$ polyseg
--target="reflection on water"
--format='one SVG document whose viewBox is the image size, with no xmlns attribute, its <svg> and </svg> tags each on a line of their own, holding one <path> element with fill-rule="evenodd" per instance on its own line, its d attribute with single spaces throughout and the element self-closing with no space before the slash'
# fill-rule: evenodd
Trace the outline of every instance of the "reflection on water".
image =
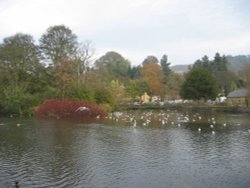
<svg viewBox="0 0 250 188">
<path fill-rule="evenodd" d="M 19 181 L 20 187 L 139 187 L 174 187 L 178 188 L 187 187 L 197 188 L 204 187 L 250 187 L 250 119 L 249 114 L 200 114 L 196 113 L 171 111 L 147 112 L 134 111 L 132 112 L 114 114 L 104 121 L 95 123 L 65 120 L 10 119 L 6 118 L 0 118 L 0 183 L 7 187 L 13 187 L 15 181 Z M 136 120 L 136 127 L 132 126 Z"/>
</svg>

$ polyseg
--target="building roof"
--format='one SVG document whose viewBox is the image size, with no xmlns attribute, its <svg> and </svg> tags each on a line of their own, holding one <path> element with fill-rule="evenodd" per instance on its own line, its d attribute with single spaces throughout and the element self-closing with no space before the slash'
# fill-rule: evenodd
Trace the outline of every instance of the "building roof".
<svg viewBox="0 0 250 188">
<path fill-rule="evenodd" d="M 228 94 L 228 98 L 232 98 L 245 97 L 249 96 L 249 91 L 246 89 L 237 89 L 239 90 L 235 90 L 231 92 Z"/>
</svg>

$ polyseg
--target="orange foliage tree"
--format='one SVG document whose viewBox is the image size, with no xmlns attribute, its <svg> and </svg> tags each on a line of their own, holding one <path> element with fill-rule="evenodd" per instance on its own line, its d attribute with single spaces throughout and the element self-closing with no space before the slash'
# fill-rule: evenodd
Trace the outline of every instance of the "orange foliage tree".
<svg viewBox="0 0 250 188">
<path fill-rule="evenodd" d="M 157 63 L 150 63 L 146 64 L 143 64 L 143 66 L 141 69 L 141 76 L 142 80 L 144 80 L 149 83 L 151 92 L 154 95 L 163 95 L 165 91 L 165 86 L 163 83 L 163 73 L 161 68 L 159 64 Z"/>
</svg>

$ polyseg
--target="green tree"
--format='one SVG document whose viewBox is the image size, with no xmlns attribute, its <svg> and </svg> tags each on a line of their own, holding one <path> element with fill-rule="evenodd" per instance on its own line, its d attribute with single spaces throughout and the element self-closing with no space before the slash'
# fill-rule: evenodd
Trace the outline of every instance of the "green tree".
<svg viewBox="0 0 250 188">
<path fill-rule="evenodd" d="M 34 43 L 33 37 L 31 35 L 18 33 L 14 35 L 6 38 L 5 38 L 0 46 L 0 82 L 2 90 L 0 92 L 0 101 L 1 105 L 5 112 L 18 114 L 21 115 L 25 114 L 30 113 L 30 109 L 40 101 L 40 93 L 42 93 L 46 90 L 47 86 L 47 81 L 45 77 L 46 68 L 39 62 L 39 54 L 38 47 Z"/>
<path fill-rule="evenodd" d="M 225 55 L 222 56 L 218 53 L 216 53 L 214 59 L 211 61 L 210 62 L 207 56 L 205 56 L 200 60 L 198 60 L 194 63 L 193 68 L 201 67 L 206 69 L 210 71 L 214 76 L 216 80 L 218 86 L 220 90 L 221 94 L 226 95 L 236 87 L 238 83 L 238 79 L 236 75 L 230 71 L 229 71 L 227 67 L 228 67 L 229 63 Z"/>
<path fill-rule="evenodd" d="M 241 77 L 244 83 L 244 86 L 248 89 L 250 90 L 250 64 L 245 64 L 245 65 L 242 70 L 241 73 Z"/>
<path fill-rule="evenodd" d="M 203 68 L 193 68 L 188 74 L 186 79 L 183 84 L 181 88 L 180 94 L 182 98 L 187 99 L 195 100 L 199 100 L 203 99 L 204 100 L 217 98 L 216 97 L 218 93 L 218 90 L 215 79 L 214 78 L 210 72 L 207 69 Z"/>
<path fill-rule="evenodd" d="M 141 95 L 145 92 L 150 93 L 151 91 L 151 89 L 149 83 L 147 81 L 140 79 L 136 80 L 131 80 L 127 83 L 126 87 L 126 91 L 130 97 L 134 100 L 139 100 Z"/>
<path fill-rule="evenodd" d="M 140 79 L 140 73 L 141 67 L 139 64 L 138 66 L 134 66 L 129 68 L 128 73 L 130 78 L 133 79 Z"/>
<path fill-rule="evenodd" d="M 12 114 L 17 114 L 21 116 L 30 112 L 30 108 L 32 107 L 32 100 L 31 95 L 27 92 L 26 87 L 25 85 L 10 85 L 3 88 L 4 98 L 4 99 L 2 102 L 3 107 L 5 112 Z"/>
<path fill-rule="evenodd" d="M 9 82 L 14 82 L 17 86 L 20 82 L 27 80 L 27 78 L 31 76 L 35 76 L 37 67 L 40 66 L 38 56 L 38 49 L 36 45 L 34 44 L 34 40 L 32 36 L 25 34 L 24 34 L 19 33 L 12 36 L 5 38 L 0 46 L 0 64 L 1 72 L 6 76 L 5 78 L 9 84 Z"/>
<path fill-rule="evenodd" d="M 216 53 L 213 61 L 212 62 L 211 67 L 212 67 L 211 71 L 212 69 L 212 72 L 221 71 L 227 71 L 227 68 L 228 62 L 225 55 L 224 55 L 221 57 L 219 53 Z"/>
<path fill-rule="evenodd" d="M 130 62 L 123 57 L 123 56 L 116 52 L 111 51 L 109 52 L 108 52 L 103 56 L 98 59 L 95 63 L 95 66 L 97 70 L 103 77 L 108 79 L 108 81 L 115 79 L 121 80 L 125 78 L 123 77 L 128 77 L 129 70 L 131 65 L 130 66 Z"/>
<path fill-rule="evenodd" d="M 160 61 L 161 67 L 163 72 L 164 78 L 164 83 L 167 83 L 168 82 L 171 71 L 170 66 L 170 64 L 172 63 L 168 62 L 168 56 L 164 54 L 161 60 Z"/>
<path fill-rule="evenodd" d="M 40 39 L 40 48 L 42 53 L 42 57 L 46 60 L 52 63 L 54 80 L 54 85 L 57 90 L 57 96 L 63 98 L 72 96 L 72 91 L 75 91 L 77 96 L 79 97 L 79 92 L 77 91 L 77 87 L 81 91 L 86 80 L 87 71 L 93 54 L 93 51 L 89 41 L 82 44 L 79 44 L 77 40 L 77 36 L 67 27 L 63 25 L 56 25 L 48 28 L 46 32 Z"/>
<path fill-rule="evenodd" d="M 59 66 L 64 62 L 68 62 L 68 60 L 72 60 L 77 50 L 77 46 L 78 44 L 77 40 L 77 36 L 67 27 L 63 25 L 55 25 L 57 26 L 52 26 L 47 29 L 47 30 L 42 36 L 39 41 L 40 41 L 40 48 L 44 59 L 51 62 L 54 66 Z"/>
<path fill-rule="evenodd" d="M 208 56 L 206 55 L 204 56 L 203 56 L 201 60 L 199 59 L 194 63 L 193 68 L 201 67 L 205 68 L 209 70 L 211 70 L 212 66 L 211 68 L 211 62 L 209 60 Z"/>
</svg>

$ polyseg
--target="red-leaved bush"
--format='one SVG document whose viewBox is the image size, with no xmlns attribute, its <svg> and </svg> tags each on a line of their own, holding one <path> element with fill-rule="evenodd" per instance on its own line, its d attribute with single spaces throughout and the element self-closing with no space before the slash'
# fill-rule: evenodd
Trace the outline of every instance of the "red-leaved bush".
<svg viewBox="0 0 250 188">
<path fill-rule="evenodd" d="M 80 101 L 68 99 L 58 100 L 59 99 L 55 99 L 51 100 L 48 100 L 43 104 L 37 107 L 34 113 L 35 117 L 46 118 L 52 117 L 61 118 L 102 118 L 108 115 L 107 114 L 107 113 L 96 104 L 91 102 L 84 101 Z"/>
</svg>

